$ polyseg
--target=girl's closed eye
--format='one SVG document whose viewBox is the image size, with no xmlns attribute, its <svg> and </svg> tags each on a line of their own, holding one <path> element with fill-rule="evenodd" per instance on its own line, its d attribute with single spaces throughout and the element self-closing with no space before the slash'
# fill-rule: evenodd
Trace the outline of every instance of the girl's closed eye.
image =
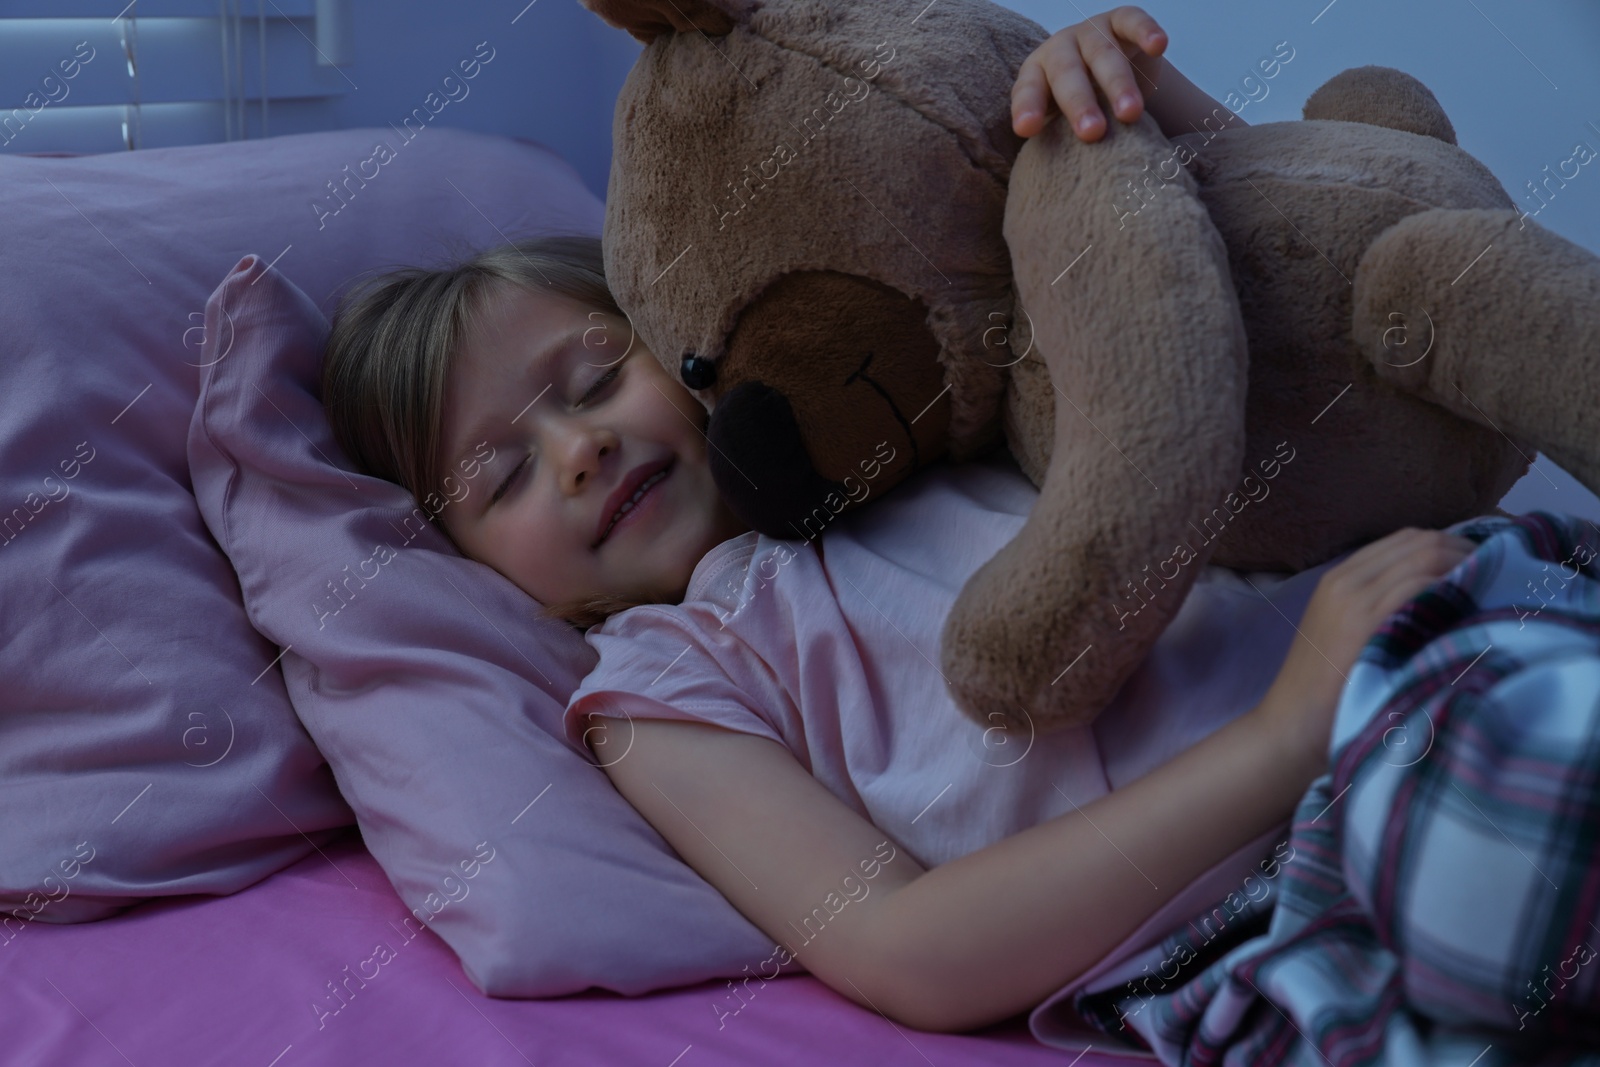
<svg viewBox="0 0 1600 1067">
<path fill-rule="evenodd" d="M 620 361 L 608 371 L 599 377 L 591 387 L 578 401 L 578 406 L 581 406 L 614 381 L 620 373 L 621 367 Z"/>
<path fill-rule="evenodd" d="M 497 503 L 506 492 L 512 483 L 531 457 L 525 456 L 493 492 L 490 498 L 490 505 Z"/>
<path fill-rule="evenodd" d="M 621 360 L 616 365 L 600 376 L 578 401 L 576 406 L 582 406 L 615 381 L 621 371 Z M 490 499 L 491 505 L 498 502 L 505 494 L 532 457 L 526 455 L 494 491 Z"/>
</svg>

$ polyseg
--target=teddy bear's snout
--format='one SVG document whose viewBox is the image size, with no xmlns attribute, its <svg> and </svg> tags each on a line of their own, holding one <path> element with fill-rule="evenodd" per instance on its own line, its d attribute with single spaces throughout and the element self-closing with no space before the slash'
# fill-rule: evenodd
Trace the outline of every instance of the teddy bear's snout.
<svg viewBox="0 0 1600 1067">
<path fill-rule="evenodd" d="M 759 533 L 782 539 L 813 538 L 837 511 L 829 511 L 825 502 L 838 487 L 818 473 L 810 460 L 793 408 L 783 393 L 759 381 L 741 383 L 717 401 L 706 432 L 711 445 L 709 465 L 717 486 L 735 514 Z"/>
<path fill-rule="evenodd" d="M 945 452 L 951 406 L 926 305 L 874 279 L 835 271 L 796 271 L 774 280 L 743 310 L 721 356 L 712 362 L 685 349 L 679 373 L 686 385 L 700 390 L 709 371 L 714 398 L 707 430 L 712 474 L 729 507 L 756 531 L 778 539 L 810 539 L 821 533 L 837 515 L 881 494 Z"/>
</svg>

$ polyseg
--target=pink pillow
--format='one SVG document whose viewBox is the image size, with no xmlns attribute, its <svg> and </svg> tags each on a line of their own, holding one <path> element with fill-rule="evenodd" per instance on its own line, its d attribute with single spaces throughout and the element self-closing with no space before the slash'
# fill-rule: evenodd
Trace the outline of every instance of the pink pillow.
<svg viewBox="0 0 1600 1067">
<path fill-rule="evenodd" d="M 0 950 L 35 921 L 74 922 L 100 918 L 152 896 L 235 892 L 300 859 L 355 822 L 328 766 L 296 718 L 276 662 L 280 649 L 250 626 L 234 571 L 206 528 L 191 492 L 185 442 L 199 387 L 202 312 L 217 281 L 246 253 L 260 248 L 320 306 L 331 309 L 342 287 L 360 273 L 520 236 L 534 226 L 577 225 L 598 233 L 603 208 L 559 155 L 531 143 L 438 127 L 402 146 L 380 175 L 361 178 L 357 164 L 395 132 L 383 126 L 210 145 L 60 158 L 0 157 L 7 212 L 0 262 L 0 665 Z"/>
<path fill-rule="evenodd" d="M 359 271 L 440 251 L 441 240 L 496 241 L 495 224 L 513 233 L 529 213 L 529 189 L 572 188 L 565 200 L 587 220 L 599 209 L 565 164 L 547 150 L 498 138 L 432 129 L 374 180 L 338 186 L 347 203 L 319 229 L 316 207 L 352 162 L 367 158 L 386 128 L 70 158 L 0 157 L 7 213 L 0 253 L 0 547 L 0 812 L 0 941 L 23 935 L 29 921 L 74 922 L 100 918 L 154 895 L 235 892 L 302 858 L 354 820 L 324 760 L 297 721 L 274 662 L 279 650 L 249 625 L 233 571 L 204 526 L 189 487 L 185 437 L 198 388 L 200 314 L 218 278 L 250 248 L 268 248 L 318 302 Z"/>
<path fill-rule="evenodd" d="M 356 473 L 335 442 L 317 393 L 328 323 L 309 299 L 258 255 L 243 258 L 206 304 L 206 359 L 188 441 L 191 476 L 204 518 L 238 572 L 251 622 L 285 651 L 280 664 L 294 705 L 357 815 L 367 845 L 408 907 L 455 950 L 472 982 L 494 996 L 556 996 L 598 985 L 627 995 L 738 973 L 771 957 L 771 942 L 681 860 L 561 730 L 566 699 L 594 662 L 594 651 L 566 623 L 538 617 L 528 596 L 492 568 L 461 556 L 398 485 Z M 464 474 L 445 492 L 454 500 L 484 489 Z"/>
</svg>

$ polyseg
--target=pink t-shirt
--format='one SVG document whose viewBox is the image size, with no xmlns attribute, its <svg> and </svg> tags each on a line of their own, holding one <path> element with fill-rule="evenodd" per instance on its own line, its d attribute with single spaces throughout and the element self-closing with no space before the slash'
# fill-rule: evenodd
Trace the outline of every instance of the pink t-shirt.
<svg viewBox="0 0 1600 1067">
<path fill-rule="evenodd" d="M 564 726 L 580 745 L 589 713 L 706 722 L 779 741 L 821 783 L 929 869 L 1091 802 L 1138 778 L 1256 704 L 1274 677 L 1320 574 L 1335 561 L 1292 576 L 1203 567 L 1176 617 L 1113 702 L 1089 725 L 1006 742 L 964 716 L 952 702 L 940 671 L 939 638 L 948 610 L 968 577 L 1018 532 L 1038 494 L 1004 450 L 978 462 L 933 464 L 868 507 L 836 518 L 819 541 L 777 540 L 751 532 L 722 543 L 701 559 L 681 605 L 647 605 L 621 612 L 586 633 L 600 660 L 569 701 Z M 1225 895 L 1286 830 L 1288 821 L 1204 875 L 1081 978 L 1085 982 Z"/>
</svg>

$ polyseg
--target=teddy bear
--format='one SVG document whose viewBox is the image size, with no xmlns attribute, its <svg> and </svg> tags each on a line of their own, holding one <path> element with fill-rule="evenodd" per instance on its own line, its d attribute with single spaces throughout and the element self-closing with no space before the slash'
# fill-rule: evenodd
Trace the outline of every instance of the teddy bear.
<svg viewBox="0 0 1600 1067">
<path fill-rule="evenodd" d="M 941 666 L 957 704 L 978 724 L 1013 732 L 1089 724 L 1147 655 L 1206 563 L 1244 570 L 1301 571 L 1403 526 L 1438 527 L 1491 511 L 1540 449 L 1592 489 L 1600 489 L 1600 259 L 1529 220 L 1485 167 L 1458 147 L 1445 111 L 1416 78 L 1379 66 L 1344 71 L 1312 93 L 1300 121 L 1223 128 L 1224 113 L 1169 139 L 1147 114 L 1086 145 L 1058 120 L 1024 141 L 1010 127 L 1010 91 L 1021 63 L 1049 34 L 1030 19 L 984 0 L 584 0 L 593 13 L 646 43 L 617 100 L 603 242 L 607 278 L 642 342 L 707 408 L 712 473 L 735 513 L 764 535 L 807 539 L 940 457 L 960 462 L 1006 446 L 1040 494 L 1021 532 L 967 581 L 942 629 Z"/>
</svg>

